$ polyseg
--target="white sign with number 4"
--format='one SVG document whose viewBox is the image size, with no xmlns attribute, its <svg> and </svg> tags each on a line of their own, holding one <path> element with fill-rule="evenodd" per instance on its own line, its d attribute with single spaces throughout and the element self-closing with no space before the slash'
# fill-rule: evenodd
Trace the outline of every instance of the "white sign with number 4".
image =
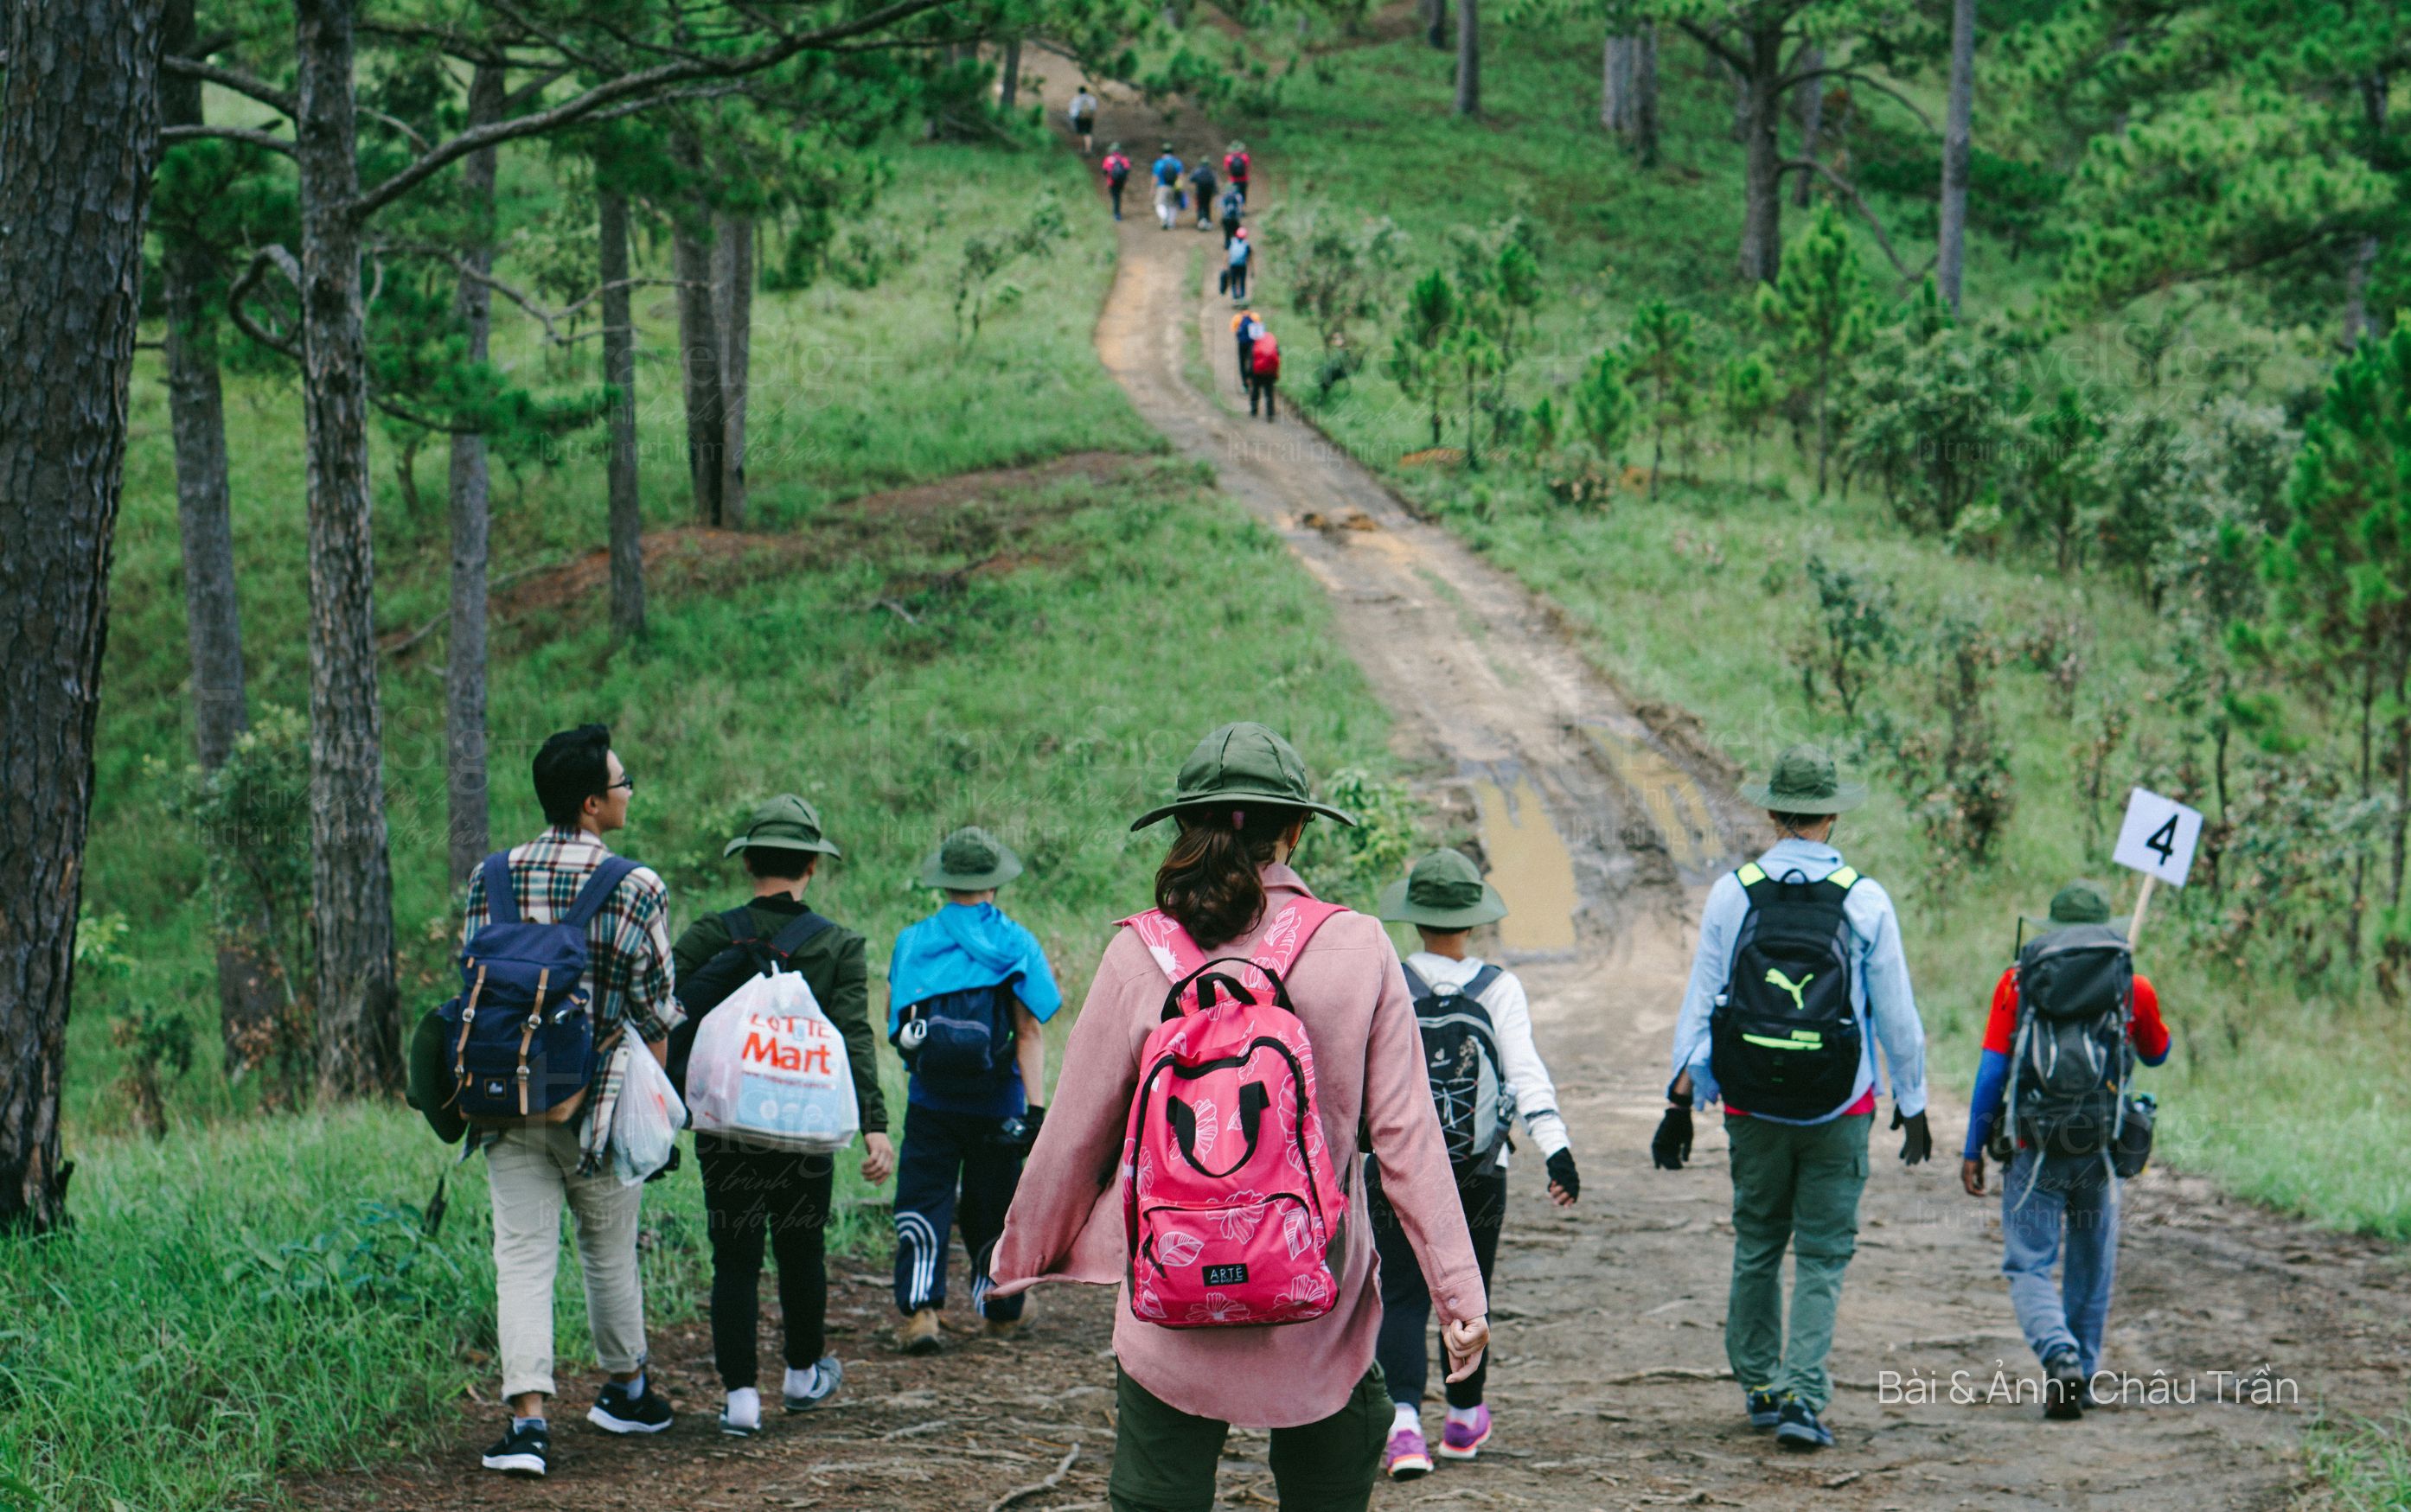
<svg viewBox="0 0 2411 1512">
<path fill-rule="evenodd" d="M 2199 810 L 2139 787 L 2132 791 L 2113 854 L 2115 863 L 2178 888 L 2185 885 L 2202 824 L 2202 816 Z"/>
</svg>

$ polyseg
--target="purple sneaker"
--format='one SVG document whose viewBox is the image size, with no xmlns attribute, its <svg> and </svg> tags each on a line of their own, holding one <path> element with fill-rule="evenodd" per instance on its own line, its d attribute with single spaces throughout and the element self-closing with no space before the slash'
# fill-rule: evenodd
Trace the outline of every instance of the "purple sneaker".
<svg viewBox="0 0 2411 1512">
<path fill-rule="evenodd" d="M 1417 1478 L 1431 1472 L 1432 1464 L 1424 1437 L 1417 1428 L 1399 1428 L 1390 1436 L 1381 1459 L 1381 1469 L 1392 1478 L 1401 1480 Z"/>
<path fill-rule="evenodd" d="M 1492 1432 L 1491 1415 L 1486 1403 L 1476 1407 L 1471 1422 L 1461 1422 L 1453 1417 L 1446 1423 L 1439 1451 L 1441 1458 L 1457 1461 L 1470 1461 L 1476 1458 L 1480 1449 L 1490 1438 Z"/>
</svg>

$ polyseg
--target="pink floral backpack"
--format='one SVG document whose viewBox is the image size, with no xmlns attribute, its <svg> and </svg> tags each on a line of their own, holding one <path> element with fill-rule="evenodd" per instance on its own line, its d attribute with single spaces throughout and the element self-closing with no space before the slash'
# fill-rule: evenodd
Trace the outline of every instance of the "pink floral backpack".
<svg viewBox="0 0 2411 1512">
<path fill-rule="evenodd" d="M 1127 1129 L 1123 1171 L 1131 1305 L 1138 1318 L 1167 1328 L 1254 1326 L 1305 1321 L 1325 1315 L 1337 1300 L 1333 1256 L 1346 1214 L 1346 1188 L 1337 1180 L 1319 1117 L 1312 1048 L 1282 980 L 1317 927 L 1344 909 L 1308 897 L 1284 906 L 1250 958 L 1207 956 L 1178 923 L 1157 909 L 1127 919 L 1173 983 L 1161 1023 L 1146 1040 Z"/>
</svg>

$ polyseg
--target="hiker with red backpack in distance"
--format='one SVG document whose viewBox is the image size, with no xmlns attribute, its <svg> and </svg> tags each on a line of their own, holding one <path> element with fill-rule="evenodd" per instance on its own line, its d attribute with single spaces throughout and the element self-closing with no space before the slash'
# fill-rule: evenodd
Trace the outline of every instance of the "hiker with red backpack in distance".
<svg viewBox="0 0 2411 1512">
<path fill-rule="evenodd" d="M 1123 153 L 1118 142 L 1111 143 L 1100 166 L 1109 194 L 1114 220 L 1118 222 L 1123 219 L 1122 201 L 1124 190 L 1132 169 L 1132 160 Z"/>
<path fill-rule="evenodd" d="M 1987 1145 L 2005 1167 L 2002 1177 L 2003 1271 L 2021 1328 L 2044 1370 L 2043 1416 L 2068 1421 L 2101 1402 L 2091 1385 L 2100 1371 L 2118 1238 L 2120 1182 L 2140 1174 L 2148 1160 L 2156 1104 L 2129 1091 L 2134 1060 L 2156 1067 L 2168 1057 L 2170 1039 L 2152 982 L 2135 971 L 2125 921 L 2112 921 L 2103 892 L 2090 882 L 2072 881 L 2053 895 L 2041 933 L 2025 941 L 1994 990 L 1963 1154 L 1963 1187 L 1972 1197 L 1984 1197 Z M 2056 1288 L 2051 1274 L 2064 1249 L 2064 1272 Z"/>
<path fill-rule="evenodd" d="M 1223 175 L 1235 189 L 1243 205 L 1248 199 L 1251 161 L 1243 142 L 1234 140 L 1229 145 L 1223 159 Z"/>
<path fill-rule="evenodd" d="M 1469 1375 L 1488 1345 L 1485 1296 L 1431 1097 L 1411 1003 L 1395 952 L 1378 922 L 1316 899 L 1289 863 L 1311 819 L 1353 820 L 1313 797 L 1305 765 L 1287 742 L 1260 723 L 1232 723 L 1210 733 L 1182 764 L 1173 800 L 1139 817 L 1133 829 L 1175 818 L 1179 831 L 1155 878 L 1156 908 L 1126 919 L 1098 965 L 996 1258 L 999 1293 L 1050 1280 L 1118 1285 L 1116 1446 L 1108 1495 L 1118 1512 L 1188 1512 L 1207 1506 L 1231 1424 L 1271 1429 L 1269 1461 L 1282 1506 L 1349 1512 L 1367 1506 L 1391 1409 L 1374 1353 L 1381 1315 L 1358 1141 L 1363 1136 L 1440 1316 L 1451 1380 Z"/>
<path fill-rule="evenodd" d="M 1505 1215 L 1509 1135 L 1518 1114 L 1545 1162 L 1550 1200 L 1569 1208 L 1579 1199 L 1580 1179 L 1550 1076 L 1534 1045 L 1527 999 L 1516 975 L 1468 952 L 1470 931 L 1507 916 L 1506 903 L 1463 852 L 1446 848 L 1424 857 L 1381 895 L 1381 918 L 1414 924 L 1424 947 L 1404 963 L 1432 1094 L 1482 1277 L 1488 1287 Z M 1420 1418 L 1428 1368 L 1425 1331 L 1431 1301 L 1404 1234 L 1384 1199 L 1377 1170 L 1367 1164 L 1369 1222 L 1380 1255 L 1383 1317 L 1376 1351 L 1395 1410 L 1381 1465 L 1393 1479 L 1415 1479 L 1433 1468 Z M 1445 1460 L 1472 1461 L 1492 1434 L 1483 1365 L 1445 1388 L 1447 1411 L 1439 1454 Z"/>
<path fill-rule="evenodd" d="M 753 892 L 748 903 L 694 920 L 674 946 L 679 1000 L 692 1017 L 672 1039 L 672 1077 L 693 1106 L 713 1270 L 709 1309 L 714 1358 L 725 1396 L 720 1429 L 730 1437 L 750 1437 L 762 1430 L 758 1373 L 759 1281 L 767 1248 L 776 1260 L 784 1344 L 782 1403 L 790 1414 L 812 1409 L 833 1395 L 842 1381 L 842 1363 L 826 1346 L 826 1227 L 832 1212 L 835 1156 L 798 1130 L 709 1127 L 709 1097 L 699 1083 L 711 1074 L 706 1027 L 718 1016 L 741 1012 L 744 990 L 759 976 L 800 976 L 813 1005 L 842 1042 L 841 1073 L 850 1083 L 864 1151 L 859 1170 L 868 1185 L 883 1184 L 896 1168 L 879 1080 L 875 1033 L 869 1023 L 866 940 L 812 909 L 804 897 L 823 857 L 840 856 L 813 806 L 796 794 L 782 794 L 757 807 L 723 855 L 740 855 Z M 740 1090 L 760 1064 L 742 1054 L 727 1072 Z M 807 1056 L 828 1043 L 826 1029 L 798 1043 Z M 718 1027 L 743 1034 L 745 1020 Z M 779 1088 L 785 1105 L 799 1100 Z"/>
<path fill-rule="evenodd" d="M 1226 249 L 1225 286 L 1235 303 L 1244 304 L 1247 300 L 1248 277 L 1252 255 L 1252 245 L 1244 227 L 1239 227 Z"/>
<path fill-rule="evenodd" d="M 906 1354 L 930 1353 L 941 1346 L 940 1310 L 944 1306 L 951 1234 L 958 1225 L 971 1268 L 971 1302 L 989 1340 L 1010 1339 L 1019 1331 L 1025 1300 L 992 1294 L 990 1256 L 1020 1178 L 1023 1157 L 1045 1122 L 1045 1025 L 1061 1006 L 1060 991 L 1037 938 L 996 907 L 997 890 L 1023 871 L 1019 858 L 986 831 L 972 825 L 947 835 L 925 864 L 919 883 L 944 894 L 943 907 L 899 934 L 891 959 L 889 1037 L 911 1073 L 906 1132 L 893 1216 L 897 1239 L 893 1297 L 904 1319 L 899 1345 Z"/>
<path fill-rule="evenodd" d="M 624 825 L 635 784 L 600 723 L 550 735 L 533 760 L 533 785 L 548 826 L 536 839 L 488 858 L 469 885 L 463 934 L 463 996 L 442 1010 L 450 1033 L 458 1100 L 488 1158 L 497 1296 L 496 1334 L 509 1428 L 482 1456 L 485 1468 L 536 1478 L 548 1473 L 548 1398 L 554 1394 L 554 1289 L 563 1207 L 572 1212 L 594 1357 L 608 1377 L 587 1417 L 606 1432 L 653 1435 L 672 1426 L 672 1409 L 650 1384 L 637 1246 L 642 1184 L 625 1186 L 606 1165 L 606 1141 L 631 1055 L 663 1059 L 684 1013 L 673 996 L 665 886 L 655 872 L 610 852 L 601 836 Z"/>
<path fill-rule="evenodd" d="M 1264 327 L 1252 308 L 1244 308 L 1233 318 L 1232 328 L 1236 347 L 1236 370 L 1239 387 L 1245 393 L 1251 388 L 1252 352 L 1255 342 L 1264 334 Z"/>
<path fill-rule="evenodd" d="M 1766 810 L 1778 838 L 1760 858 L 1715 882 L 1705 903 L 1694 961 L 1675 1028 L 1668 1108 L 1651 1145 L 1654 1165 L 1679 1171 L 1690 1154 L 1692 1105 L 1723 1099 L 1733 1199 L 1734 1256 L 1725 1326 L 1726 1347 L 1753 1429 L 1773 1431 L 1781 1448 L 1812 1452 L 1834 1442 L 1819 1416 L 1832 1399 L 1827 1363 L 1845 1272 L 1853 1254 L 1877 1095 L 1876 1049 L 1879 1040 L 1891 1077 L 1894 1128 L 1905 1129 L 1901 1160 L 1914 1166 L 1930 1157 L 1922 1035 L 1892 901 L 1879 885 L 1849 867 L 1830 842 L 1836 817 L 1864 801 L 1864 787 L 1840 782 L 1833 758 L 1817 746 L 1795 745 L 1778 756 L 1768 782 L 1743 786 L 1744 798 Z M 1787 1334 L 1781 1268 L 1787 1247 L 1795 1260 Z"/>
<path fill-rule="evenodd" d="M 1248 371 L 1249 411 L 1250 417 L 1255 416 L 1260 400 L 1266 423 L 1274 422 L 1275 395 L 1280 369 L 1280 354 L 1278 342 L 1268 330 L 1260 330 L 1249 351 Z"/>
</svg>

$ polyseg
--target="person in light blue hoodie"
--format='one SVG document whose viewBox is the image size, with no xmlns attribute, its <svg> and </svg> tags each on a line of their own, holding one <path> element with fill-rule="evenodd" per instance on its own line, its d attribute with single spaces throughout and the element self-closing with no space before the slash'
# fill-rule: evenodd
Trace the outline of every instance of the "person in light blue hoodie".
<svg viewBox="0 0 2411 1512">
<path fill-rule="evenodd" d="M 1018 858 L 986 831 L 971 826 L 949 834 L 928 859 L 919 881 L 945 893 L 948 901 L 936 913 L 899 934 L 889 969 L 891 1040 L 912 1071 L 894 1213 L 897 1239 L 894 1299 L 905 1320 L 899 1342 L 905 1353 L 927 1354 L 940 1347 L 939 1314 L 944 1303 L 951 1229 L 959 1225 L 972 1272 L 972 1302 L 992 1339 L 1018 1332 L 1024 1299 L 989 1297 L 991 1256 L 1016 1192 L 1023 1161 L 1044 1121 L 1045 1052 L 1042 1026 L 1061 1006 L 1061 995 L 1038 940 L 995 906 L 996 890 L 1022 871 Z"/>
</svg>

